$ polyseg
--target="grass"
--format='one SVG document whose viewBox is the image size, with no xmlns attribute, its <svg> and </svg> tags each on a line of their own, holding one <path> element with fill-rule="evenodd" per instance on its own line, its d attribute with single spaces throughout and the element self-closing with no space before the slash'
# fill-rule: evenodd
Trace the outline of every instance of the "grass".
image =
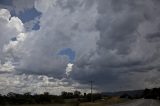
<svg viewBox="0 0 160 106">
<path fill-rule="evenodd" d="M 24 105 L 4 105 L 7 106 L 74 106 L 76 105 L 68 104 L 28 104 Z"/>
<path fill-rule="evenodd" d="M 107 98 L 103 98 L 102 100 L 95 101 L 94 103 L 88 102 L 82 103 L 81 102 L 79 106 L 104 106 L 109 105 L 115 104 L 124 103 L 128 101 L 127 99 L 123 99 L 118 97 L 105 97 Z M 78 106 L 78 105 L 75 104 L 77 103 L 66 103 L 64 104 L 32 104 L 28 105 L 30 104 L 24 105 L 5 105 L 8 106 Z"/>
<path fill-rule="evenodd" d="M 128 101 L 127 99 L 122 99 L 118 97 L 112 97 L 110 98 L 104 98 L 103 100 L 94 102 L 95 103 L 81 103 L 80 106 L 104 106 L 108 105 L 117 104 L 124 103 Z"/>
</svg>

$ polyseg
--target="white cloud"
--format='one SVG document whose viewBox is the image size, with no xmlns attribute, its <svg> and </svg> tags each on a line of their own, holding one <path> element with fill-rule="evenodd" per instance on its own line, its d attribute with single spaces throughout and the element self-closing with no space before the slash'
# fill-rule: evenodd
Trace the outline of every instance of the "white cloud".
<svg viewBox="0 0 160 106">
<path fill-rule="evenodd" d="M 34 6 L 35 4 L 35 8 L 39 11 L 43 13 L 47 12 L 49 8 L 57 4 L 54 3 L 58 0 L 51 0 L 53 1 L 49 0 L 45 0 L 45 2 L 42 0 L 36 0 Z"/>
<path fill-rule="evenodd" d="M 17 32 L 19 33 L 23 31 L 24 31 L 24 29 L 22 21 L 17 17 L 11 17 L 11 19 L 9 21 L 10 26 L 8 27 L 15 27 Z"/>
<path fill-rule="evenodd" d="M 13 68 L 15 68 L 13 64 L 9 61 L 8 61 L 3 64 L 0 63 L 0 72 L 12 72 L 16 70 Z"/>
<path fill-rule="evenodd" d="M 0 55 L 1 65 L 0 70 L 4 72 L 11 72 L 15 70 L 14 67 L 15 69 L 14 62 L 14 57 L 17 56 L 21 56 L 18 54 L 22 51 L 20 50 L 22 45 L 22 44 L 24 41 L 26 37 L 26 34 L 24 32 L 24 27 L 22 21 L 17 17 L 11 17 L 10 13 L 9 11 L 5 9 L 1 9 L 0 12 L 0 19 L 1 23 L 0 24 L 4 24 L 2 25 L 0 25 L 1 29 L 0 30 L 1 30 L 1 34 L 0 38 L 2 39 L 0 45 L 1 43 L 0 48 L 0 53 L 3 55 Z M 17 38 L 16 39 L 15 41 L 10 40 L 13 38 Z"/>
<path fill-rule="evenodd" d="M 11 16 L 9 11 L 5 9 L 1 9 L 0 12 L 0 17 L 7 20 L 8 22 L 9 20 L 9 19 Z"/>
<path fill-rule="evenodd" d="M 43 75 L 28 75 L 24 74 L 20 75 L 11 74 L 5 73 L 7 74 L 0 75 L 0 93 L 5 94 L 7 94 L 9 92 L 22 93 L 31 92 L 32 94 L 36 93 L 40 93 L 49 92 L 52 94 L 57 94 L 57 95 L 61 94 L 62 91 L 70 91 L 81 90 L 78 88 L 79 84 L 75 82 L 69 83 L 68 82 L 66 79 L 61 79 L 61 80 L 53 78 L 54 77 L 50 77 Z M 88 90 L 85 89 L 80 89 L 84 92 Z"/>
<path fill-rule="evenodd" d="M 72 68 L 74 64 L 68 63 L 66 69 L 66 75 L 69 76 L 71 71 L 72 71 Z"/>
</svg>

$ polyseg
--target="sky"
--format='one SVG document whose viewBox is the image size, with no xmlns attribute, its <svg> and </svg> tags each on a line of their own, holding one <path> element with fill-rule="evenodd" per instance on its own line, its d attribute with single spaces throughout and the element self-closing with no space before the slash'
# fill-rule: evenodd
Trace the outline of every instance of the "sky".
<svg viewBox="0 0 160 106">
<path fill-rule="evenodd" d="M 59 94 L 63 91 L 67 91 L 71 92 L 77 90 L 84 92 L 88 92 L 90 88 L 90 81 L 94 81 L 94 92 L 102 92 L 104 91 L 109 92 L 127 90 L 131 90 L 148 88 L 159 87 L 160 85 L 160 6 L 160 0 L 0 0 L 0 94 L 7 94 L 8 92 L 23 93 L 27 92 L 38 93 L 48 92 L 52 94 Z"/>
</svg>

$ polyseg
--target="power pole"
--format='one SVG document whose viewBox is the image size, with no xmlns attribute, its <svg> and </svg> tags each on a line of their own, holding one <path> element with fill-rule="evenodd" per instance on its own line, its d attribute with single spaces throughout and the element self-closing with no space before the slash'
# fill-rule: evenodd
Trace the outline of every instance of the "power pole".
<svg viewBox="0 0 160 106">
<path fill-rule="evenodd" d="M 93 81 L 90 81 L 91 85 L 91 102 L 93 102 L 93 96 L 92 92 L 93 86 Z"/>
</svg>

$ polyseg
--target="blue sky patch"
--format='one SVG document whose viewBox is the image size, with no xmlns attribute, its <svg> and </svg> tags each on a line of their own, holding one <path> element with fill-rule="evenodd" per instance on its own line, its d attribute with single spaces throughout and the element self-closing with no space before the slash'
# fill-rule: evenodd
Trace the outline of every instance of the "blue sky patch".
<svg viewBox="0 0 160 106">
<path fill-rule="evenodd" d="M 36 17 L 42 16 L 40 15 L 42 14 L 35 9 L 36 8 L 30 8 L 32 9 L 28 9 L 23 12 L 18 13 L 20 14 L 15 14 L 23 21 L 21 22 L 25 22 L 24 23 L 34 19 Z"/>
<path fill-rule="evenodd" d="M 62 49 L 58 54 L 59 55 L 64 55 L 68 56 L 71 63 L 75 60 L 75 54 L 76 56 L 75 52 L 76 51 L 74 51 L 70 48 L 64 48 L 66 49 Z"/>
</svg>

